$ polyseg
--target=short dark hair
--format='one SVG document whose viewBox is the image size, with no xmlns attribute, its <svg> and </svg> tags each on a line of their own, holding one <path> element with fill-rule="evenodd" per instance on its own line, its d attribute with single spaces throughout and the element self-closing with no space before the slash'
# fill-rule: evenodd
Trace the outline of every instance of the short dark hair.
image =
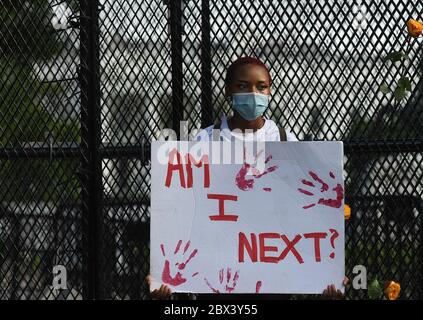
<svg viewBox="0 0 423 320">
<path fill-rule="evenodd" d="M 267 72 L 270 82 L 271 83 L 272 81 L 269 70 L 265 64 L 260 60 L 256 58 L 247 56 L 245 57 L 241 57 L 236 60 L 229 66 L 227 70 L 225 82 L 225 86 L 229 86 L 233 79 L 236 69 L 241 66 L 249 64 L 256 65 L 263 67 Z"/>
</svg>

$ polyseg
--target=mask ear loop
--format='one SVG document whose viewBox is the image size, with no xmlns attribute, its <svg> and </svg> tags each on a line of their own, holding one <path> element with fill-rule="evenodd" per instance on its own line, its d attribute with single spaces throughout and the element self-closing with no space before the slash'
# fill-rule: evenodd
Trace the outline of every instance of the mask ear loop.
<svg viewBox="0 0 423 320">
<path fill-rule="evenodd" d="M 227 119 L 229 120 L 233 115 L 234 111 L 232 101 L 232 95 L 228 95 L 230 96 L 225 96 L 224 100 L 227 102 L 230 108 L 230 110 L 227 115 Z M 231 113 L 232 110 L 232 115 Z"/>
<path fill-rule="evenodd" d="M 232 97 L 230 94 L 229 96 L 225 96 L 225 100 L 228 104 L 230 108 L 230 110 L 234 111 L 233 110 Z"/>
<path fill-rule="evenodd" d="M 271 93 L 269 93 L 268 96 L 268 104 L 262 115 L 262 118 L 265 119 L 265 113 L 270 109 Z"/>
<path fill-rule="evenodd" d="M 267 109 L 270 109 L 270 105 L 271 105 L 273 99 L 272 92 L 269 92 L 268 103 L 268 105 L 265 111 L 267 111 Z"/>
</svg>

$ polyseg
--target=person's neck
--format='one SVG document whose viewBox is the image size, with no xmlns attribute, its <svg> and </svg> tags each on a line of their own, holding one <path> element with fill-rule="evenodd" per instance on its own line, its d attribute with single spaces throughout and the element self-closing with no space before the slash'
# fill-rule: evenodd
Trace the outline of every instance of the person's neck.
<svg viewBox="0 0 423 320">
<path fill-rule="evenodd" d="M 231 131 L 235 129 L 241 129 L 244 133 L 246 129 L 251 129 L 254 131 L 258 130 L 264 126 L 265 120 L 262 116 L 256 119 L 252 120 L 246 120 L 239 115 L 239 114 L 235 113 L 228 121 L 228 126 Z"/>
</svg>

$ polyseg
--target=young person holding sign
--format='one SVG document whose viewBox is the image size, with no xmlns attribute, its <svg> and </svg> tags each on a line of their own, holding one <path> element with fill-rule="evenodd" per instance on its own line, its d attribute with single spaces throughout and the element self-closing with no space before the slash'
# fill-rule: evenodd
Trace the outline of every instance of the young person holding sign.
<svg viewBox="0 0 423 320">
<path fill-rule="evenodd" d="M 226 98 L 231 104 L 233 111 L 233 116 L 228 119 L 225 115 L 222 117 L 220 122 L 210 126 L 201 131 L 196 138 L 197 141 L 217 140 L 230 141 L 240 140 L 253 141 L 298 141 L 294 134 L 283 128 L 278 127 L 272 120 L 266 119 L 263 115 L 269 103 L 270 97 L 271 77 L 268 69 L 265 64 L 256 58 L 248 57 L 243 57 L 238 59 L 228 67 L 225 83 L 225 94 Z M 159 289 L 155 290 L 151 293 L 154 298 L 164 299 L 171 297 L 171 289 L 164 283 Z M 334 285 L 330 285 L 323 291 L 323 298 L 343 298 L 342 292 L 336 289 Z M 251 299 L 286 299 L 290 295 L 259 295 L 243 294 L 239 297 Z M 214 299 L 218 299 L 225 295 L 198 294 L 198 298 Z M 214 137 L 214 129 L 219 129 L 219 137 Z M 146 280 L 150 285 L 151 279 L 149 275 Z M 345 278 L 344 286 L 348 280 Z"/>
</svg>

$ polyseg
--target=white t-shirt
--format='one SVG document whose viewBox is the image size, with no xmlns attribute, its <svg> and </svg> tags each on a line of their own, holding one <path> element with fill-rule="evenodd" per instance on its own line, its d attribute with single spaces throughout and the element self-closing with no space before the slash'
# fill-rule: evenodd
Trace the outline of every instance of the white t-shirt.
<svg viewBox="0 0 423 320">
<path fill-rule="evenodd" d="M 220 140 L 225 141 L 231 141 L 235 139 L 251 141 L 280 141 L 280 134 L 279 129 L 275 122 L 269 119 L 264 118 L 265 122 L 262 128 L 259 129 L 254 132 L 247 132 L 244 134 L 241 132 L 234 132 L 229 129 L 226 116 L 223 116 L 221 120 L 220 136 Z M 205 141 L 212 140 L 212 136 L 214 125 L 212 125 L 204 129 L 199 132 L 195 139 L 197 141 Z M 286 130 L 287 141 L 299 141 L 294 134 L 287 130 Z"/>
</svg>

